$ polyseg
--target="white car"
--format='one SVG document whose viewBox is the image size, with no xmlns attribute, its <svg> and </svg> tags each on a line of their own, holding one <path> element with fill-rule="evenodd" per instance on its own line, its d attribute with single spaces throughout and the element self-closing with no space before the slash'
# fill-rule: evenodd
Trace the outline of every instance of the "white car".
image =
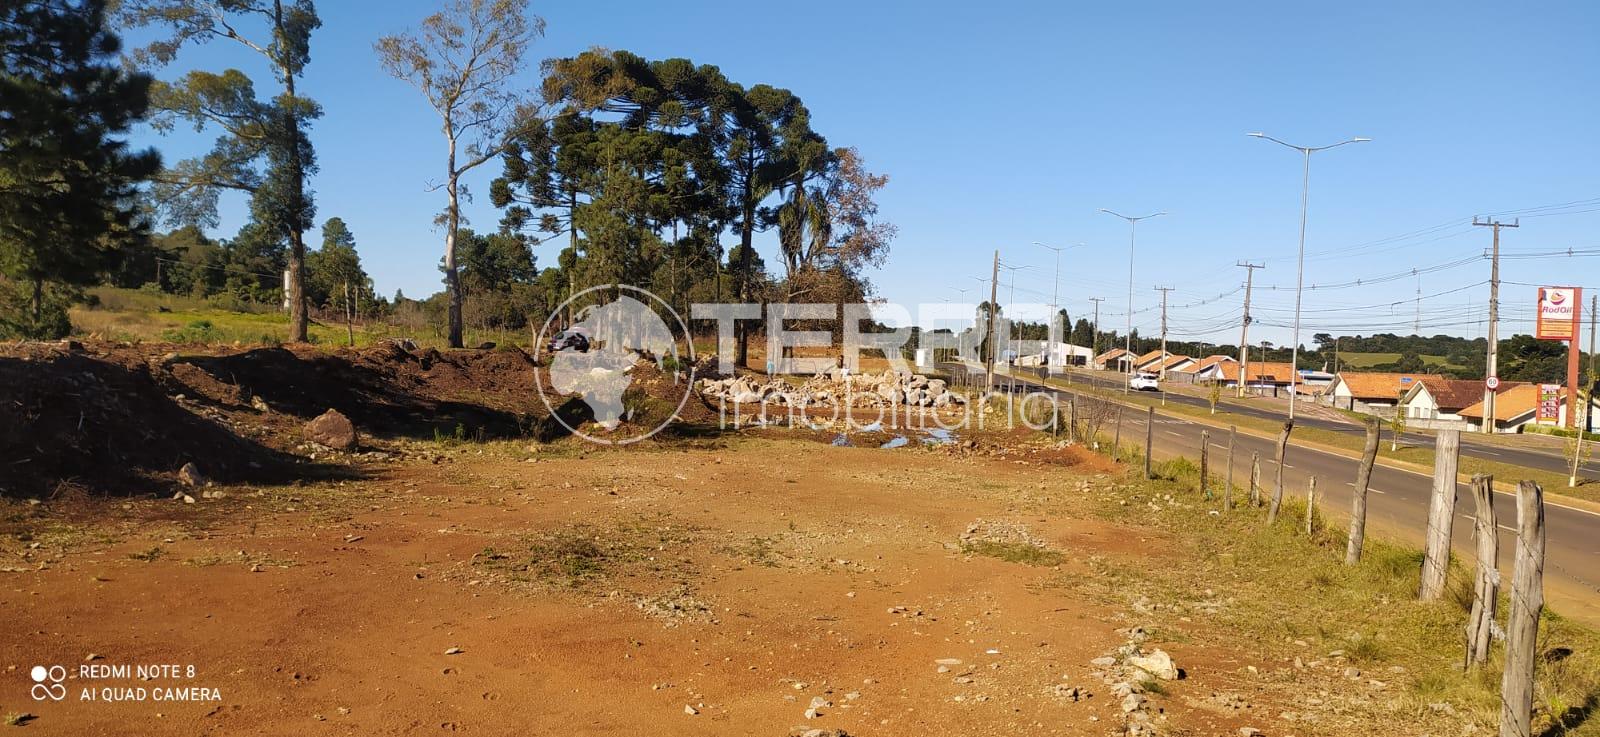
<svg viewBox="0 0 1600 737">
<path fill-rule="evenodd" d="M 1141 373 L 1131 376 L 1128 381 L 1129 389 L 1140 391 L 1159 391 L 1158 377 L 1156 375 L 1147 373 Z"/>
</svg>

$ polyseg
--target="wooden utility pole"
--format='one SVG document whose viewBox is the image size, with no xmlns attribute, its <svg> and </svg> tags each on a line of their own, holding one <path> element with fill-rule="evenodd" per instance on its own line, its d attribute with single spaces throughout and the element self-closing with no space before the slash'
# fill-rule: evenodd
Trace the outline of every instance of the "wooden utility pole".
<svg viewBox="0 0 1600 737">
<path fill-rule="evenodd" d="M 1100 302 L 1104 301 L 1104 298 L 1096 297 L 1090 297 L 1088 300 L 1094 303 L 1094 307 L 1091 334 L 1092 351 L 1091 362 L 1093 357 L 1099 355 L 1099 341 L 1098 319 Z"/>
<path fill-rule="evenodd" d="M 1510 600 L 1511 611 L 1506 628 L 1505 667 L 1502 680 L 1500 737 L 1526 737 L 1530 735 L 1533 700 L 1534 674 L 1537 657 L 1537 628 L 1543 604 L 1542 571 L 1545 555 L 1545 534 L 1542 490 L 1536 482 L 1521 481 L 1517 495 L 1518 533 Z"/>
<path fill-rule="evenodd" d="M 1486 380 L 1497 376 L 1497 334 L 1499 275 L 1499 254 L 1500 232 L 1503 227 L 1515 228 L 1519 227 L 1519 220 L 1515 220 L 1510 225 L 1490 219 L 1480 220 L 1475 217 L 1472 225 L 1478 226 L 1491 227 L 1493 231 L 1493 239 L 1487 335 Z M 1484 433 L 1492 433 L 1494 429 L 1495 403 L 1495 391 L 1488 388 L 1486 383 L 1484 398 L 1484 417 L 1482 427 Z"/>
<path fill-rule="evenodd" d="M 1450 558 L 1450 545 L 1455 506 L 1460 437 L 1460 430 L 1441 430 L 1435 437 L 1435 461 L 1424 558 L 1418 597 L 1425 601 L 1437 600 L 1444 594 Z"/>
<path fill-rule="evenodd" d="M 1250 309 L 1254 270 L 1264 268 L 1264 264 L 1253 264 L 1247 261 L 1237 262 L 1238 266 L 1247 269 L 1240 343 L 1239 374 L 1239 381 L 1236 388 L 1237 396 L 1241 398 L 1245 396 L 1246 390 L 1248 359 L 1248 328 L 1252 321 Z"/>
<path fill-rule="evenodd" d="M 1479 474 L 1473 477 L 1472 485 L 1475 501 L 1474 531 L 1476 542 L 1477 563 L 1474 579 L 1474 597 L 1466 629 L 1467 643 L 1464 668 L 1468 670 L 1486 663 L 1489 655 L 1493 626 L 1496 616 L 1500 578 L 1498 567 L 1498 531 L 1493 499 L 1493 477 Z"/>
<path fill-rule="evenodd" d="M 1285 420 L 1277 444 L 1277 464 L 1274 494 L 1270 504 L 1267 519 L 1268 526 L 1275 523 L 1282 505 L 1284 489 L 1283 485 L 1284 475 L 1284 465 L 1288 441 L 1293 425 L 1293 420 Z"/>
<path fill-rule="evenodd" d="M 995 340 L 995 329 L 997 305 L 997 295 L 999 256 L 998 249 L 994 253 L 991 279 L 991 295 L 988 306 L 987 313 L 986 343 L 989 347 L 986 364 L 986 383 L 983 394 L 987 395 L 992 389 L 994 385 L 994 370 L 995 356 L 998 351 L 998 346 Z"/>
<path fill-rule="evenodd" d="M 1370 481 L 1379 445 L 1380 428 L 1375 419 L 1368 419 L 1365 424 L 1365 441 L 1356 479 L 1352 494 L 1352 506 L 1345 564 L 1354 565 L 1360 561 L 1364 544 L 1364 532 L 1367 513 L 1367 500 Z"/>
</svg>

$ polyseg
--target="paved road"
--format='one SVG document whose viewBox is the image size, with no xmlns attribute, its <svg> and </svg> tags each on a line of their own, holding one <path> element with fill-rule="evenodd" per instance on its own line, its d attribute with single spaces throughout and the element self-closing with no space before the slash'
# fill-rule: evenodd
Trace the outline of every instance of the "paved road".
<svg viewBox="0 0 1600 737">
<path fill-rule="evenodd" d="M 1570 460 L 1559 455 L 1536 450 L 1514 448 L 1477 442 L 1471 433 L 1463 433 L 1461 449 L 1462 455 L 1564 474 L 1570 473 Z M 1358 437 L 1365 432 L 1357 423 L 1336 421 L 1302 414 L 1296 418 L 1296 427 L 1307 427 L 1338 432 Z M 1280 422 L 1285 419 L 1284 413 L 1274 408 L 1228 403 L 1225 408 L 1227 413 Z M 1120 390 L 1123 385 L 1122 375 L 1100 376 L 1074 371 L 1070 376 L 1073 382 L 1082 381 L 1098 387 Z M 1209 409 L 1209 402 L 1205 398 L 1174 392 L 1166 392 L 1166 401 Z M 1430 433 L 1406 433 L 1401 436 L 1404 443 L 1416 447 L 1433 448 L 1434 436 Z M 1579 472 L 1592 476 L 1600 476 L 1600 459 L 1582 465 Z"/>
<path fill-rule="evenodd" d="M 1547 553 L 1546 594 L 1551 606 L 1568 616 L 1600 627 L 1600 514 L 1546 502 Z M 1431 484 L 1429 475 L 1381 466 L 1375 467 L 1369 488 L 1369 529 L 1420 545 L 1425 533 Z M 1358 461 L 1347 456 L 1294 445 L 1293 440 L 1284 463 L 1285 497 L 1303 498 L 1309 476 L 1318 476 L 1318 495 L 1325 515 L 1347 519 Z M 1226 474 L 1227 431 L 1174 416 L 1158 413 L 1155 422 L 1155 458 L 1198 457 L 1201 430 L 1210 430 L 1213 462 L 1219 476 Z M 1234 456 L 1235 491 L 1248 481 L 1251 452 L 1260 453 L 1262 484 L 1270 491 L 1276 471 L 1274 441 L 1240 433 Z M 1515 549 L 1515 495 L 1496 491 L 1495 499 L 1505 580 L 1510 581 L 1511 552 Z M 1474 557 L 1471 538 L 1473 503 L 1469 487 L 1458 485 L 1457 522 L 1452 531 L 1457 556 Z M 1126 441 L 1142 444 L 1145 430 L 1143 410 L 1126 413 L 1121 437 Z M 1044 391 L 1064 396 L 1074 393 L 1018 376 L 1015 382 L 1026 385 L 1029 391 Z M 1008 379 L 996 376 L 997 384 Z M 1179 395 L 1168 394 L 1169 402 Z"/>
</svg>

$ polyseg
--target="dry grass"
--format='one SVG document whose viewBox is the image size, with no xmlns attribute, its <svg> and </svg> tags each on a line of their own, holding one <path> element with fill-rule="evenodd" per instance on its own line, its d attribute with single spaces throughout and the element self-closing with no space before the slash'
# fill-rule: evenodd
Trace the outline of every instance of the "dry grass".
<svg viewBox="0 0 1600 737">
<path fill-rule="evenodd" d="M 1457 564 L 1451 570 L 1449 595 L 1441 602 L 1416 601 L 1422 557 L 1416 549 L 1369 537 L 1361 563 L 1343 565 L 1345 530 L 1335 526 L 1324 526 L 1308 538 L 1303 532 L 1303 500 L 1286 500 L 1277 525 L 1266 527 L 1262 510 L 1246 508 L 1220 514 L 1220 503 L 1200 500 L 1194 464 L 1181 461 L 1158 465 L 1160 479 L 1150 482 L 1129 478 L 1119 493 L 1102 499 L 1100 514 L 1124 523 L 1161 529 L 1178 542 L 1168 565 L 1112 568 L 1103 571 L 1112 590 L 1135 589 L 1158 601 L 1179 602 L 1180 611 L 1204 610 L 1206 626 L 1227 635 L 1228 642 L 1260 642 L 1266 658 L 1335 657 L 1387 683 L 1368 711 L 1375 727 L 1388 715 L 1426 724 L 1437 733 L 1461 733 L 1470 722 L 1479 734 L 1491 732 L 1497 722 L 1501 656 L 1498 648 L 1485 669 L 1463 673 L 1464 626 L 1471 595 L 1469 573 Z M 1539 627 L 1540 668 L 1536 674 L 1536 735 L 1600 735 L 1600 719 L 1590 719 L 1600 695 L 1600 635 L 1547 609 Z M 1190 628 L 1187 617 L 1162 622 L 1163 612 L 1155 612 L 1155 627 Z M 1503 598 L 1500 609 L 1502 624 L 1510 605 Z M 1218 604 L 1218 592 L 1226 593 L 1226 604 Z"/>
</svg>

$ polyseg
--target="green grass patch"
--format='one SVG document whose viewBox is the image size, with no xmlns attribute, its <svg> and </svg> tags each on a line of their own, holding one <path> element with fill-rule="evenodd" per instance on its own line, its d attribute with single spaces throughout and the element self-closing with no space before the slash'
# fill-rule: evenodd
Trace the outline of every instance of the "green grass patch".
<svg viewBox="0 0 1600 737">
<path fill-rule="evenodd" d="M 1046 567 L 1060 565 L 1066 558 L 1060 553 L 1032 543 L 1016 542 L 980 541 L 964 543 L 961 550 L 966 554 L 990 557 L 1013 563 Z"/>
</svg>

